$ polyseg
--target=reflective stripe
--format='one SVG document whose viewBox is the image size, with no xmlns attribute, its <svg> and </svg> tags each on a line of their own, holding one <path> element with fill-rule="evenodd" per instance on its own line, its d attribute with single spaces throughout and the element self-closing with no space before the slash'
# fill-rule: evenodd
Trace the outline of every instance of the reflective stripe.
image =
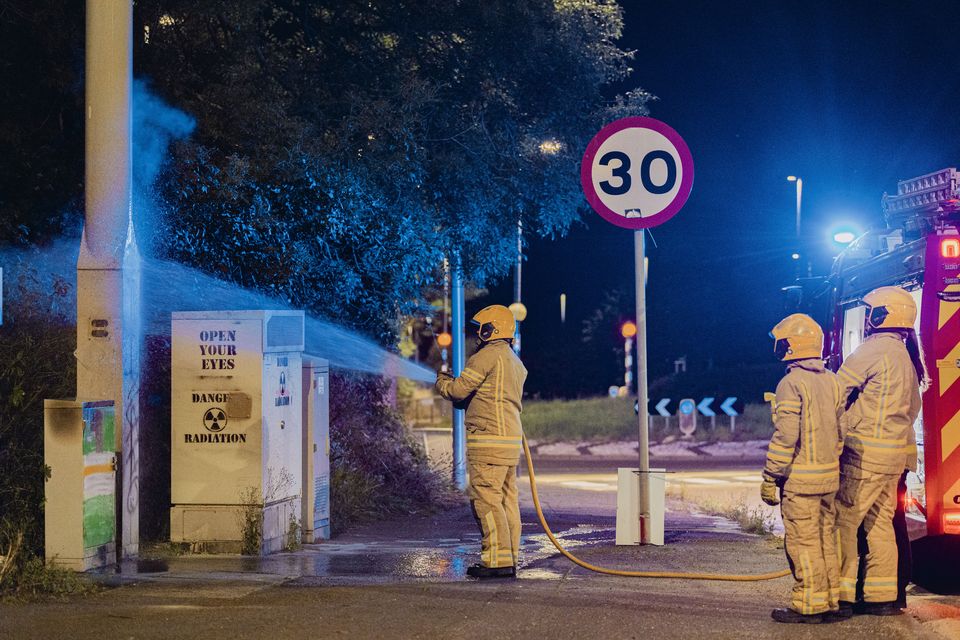
<svg viewBox="0 0 960 640">
<path fill-rule="evenodd" d="M 907 450 L 907 438 L 892 439 L 868 436 L 852 433 L 847 433 L 847 439 L 859 441 L 863 446 L 873 448 L 895 450 L 902 450 L 905 454 Z"/>
<path fill-rule="evenodd" d="M 500 449 L 504 449 L 519 450 L 522 446 L 518 444 L 501 444 L 479 443 L 468 443 L 468 448 Z"/>
<path fill-rule="evenodd" d="M 803 552 L 801 557 L 803 592 L 803 609 L 802 613 L 807 614 L 812 613 L 811 601 L 812 599 L 812 582 L 811 584 L 809 553 Z"/>
<path fill-rule="evenodd" d="M 863 385 L 864 379 L 850 369 L 846 367 L 841 367 L 838 372 L 838 375 L 847 379 L 854 384 L 854 386 L 858 386 Z"/>
<path fill-rule="evenodd" d="M 473 380 L 479 382 L 484 380 L 484 376 L 473 370 L 469 368 L 464 368 L 461 372 L 461 376 L 464 376 Z"/>
<path fill-rule="evenodd" d="M 502 436 L 491 434 L 485 434 L 481 435 L 467 435 L 467 444 L 468 448 L 476 447 L 481 448 L 514 449 L 519 449 L 522 445 L 522 436 Z"/>
<path fill-rule="evenodd" d="M 795 475 L 818 476 L 830 477 L 833 476 L 839 477 L 839 468 L 817 469 L 805 469 L 799 468 L 795 465 L 791 471 L 791 476 Z"/>
<path fill-rule="evenodd" d="M 805 441 L 807 463 L 812 463 L 814 459 L 813 457 L 815 449 L 815 431 L 811 422 L 811 416 L 808 406 L 807 410 L 801 410 L 801 415 L 802 419 L 801 426 L 803 432 L 801 436 Z M 801 398 L 810 398 L 811 396 L 808 388 L 805 383 L 800 383 L 801 393 Z"/>
<path fill-rule="evenodd" d="M 882 359 L 881 377 L 881 392 L 879 400 L 879 406 L 874 427 L 875 437 L 880 438 L 882 433 L 882 429 L 887 415 L 887 405 L 889 401 L 889 387 L 890 377 L 889 373 L 890 365 L 888 356 L 884 355 Z"/>
<path fill-rule="evenodd" d="M 504 370 L 502 358 L 498 356 L 497 363 L 497 371 L 496 380 L 497 386 L 494 399 L 495 405 L 495 410 L 498 427 L 498 433 L 505 436 L 505 424 L 503 412 L 503 384 Z"/>
<path fill-rule="evenodd" d="M 840 600 L 851 602 L 856 601 L 856 587 L 857 579 L 855 578 L 841 577 L 840 594 Z"/>
<path fill-rule="evenodd" d="M 481 441 L 521 444 L 522 436 L 517 435 L 515 436 L 503 436 L 491 434 L 477 434 L 475 435 L 467 435 L 467 441 L 474 441 L 478 442 Z"/>
<path fill-rule="evenodd" d="M 498 546 L 498 534 L 495 519 L 492 512 L 487 512 L 484 518 L 487 524 L 487 534 L 488 542 L 487 557 L 482 559 L 487 567 L 497 567 L 499 551 Z"/>
<path fill-rule="evenodd" d="M 776 453 L 782 455 L 786 455 L 792 458 L 792 454 L 794 453 L 794 449 L 782 447 L 772 442 L 769 445 L 769 451 L 772 453 Z"/>
<path fill-rule="evenodd" d="M 786 455 L 772 452 L 768 452 L 767 457 L 775 461 L 781 461 L 789 463 L 793 460 L 793 455 Z"/>
</svg>

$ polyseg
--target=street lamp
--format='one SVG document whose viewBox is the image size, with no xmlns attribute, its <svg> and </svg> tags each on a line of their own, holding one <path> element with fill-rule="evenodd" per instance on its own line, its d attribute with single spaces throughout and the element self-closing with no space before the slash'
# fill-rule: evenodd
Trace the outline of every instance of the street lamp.
<svg viewBox="0 0 960 640">
<path fill-rule="evenodd" d="M 554 139 L 545 139 L 539 145 L 539 151 L 545 155 L 557 155 L 563 148 L 562 143 Z"/>
<path fill-rule="evenodd" d="M 802 189 L 802 178 L 791 175 L 786 177 L 788 181 L 796 183 L 796 235 L 799 241 L 801 229 L 801 211 Z"/>
</svg>

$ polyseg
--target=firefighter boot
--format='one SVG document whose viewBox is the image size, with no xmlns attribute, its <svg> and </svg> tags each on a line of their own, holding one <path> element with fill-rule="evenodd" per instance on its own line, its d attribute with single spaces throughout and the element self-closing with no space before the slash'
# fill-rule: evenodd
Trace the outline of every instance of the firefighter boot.
<svg viewBox="0 0 960 640">
<path fill-rule="evenodd" d="M 512 566 L 504 567 L 486 567 L 478 563 L 468 567 L 466 572 L 468 576 L 479 579 L 502 578 L 516 578 L 516 568 Z"/>
<path fill-rule="evenodd" d="M 818 624 L 824 622 L 824 615 L 819 613 L 817 614 L 801 614 L 789 608 L 778 608 L 771 611 L 771 616 L 776 622 L 787 623 Z"/>
<path fill-rule="evenodd" d="M 840 601 L 839 605 L 839 609 L 826 612 L 824 615 L 824 622 L 830 623 L 834 622 L 838 622 L 852 618 L 855 612 L 853 603 L 844 601 Z"/>
</svg>

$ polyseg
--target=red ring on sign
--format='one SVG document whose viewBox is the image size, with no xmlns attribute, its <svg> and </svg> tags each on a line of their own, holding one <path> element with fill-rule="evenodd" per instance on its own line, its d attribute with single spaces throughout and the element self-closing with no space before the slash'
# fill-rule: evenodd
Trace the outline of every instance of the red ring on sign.
<svg viewBox="0 0 960 640">
<path fill-rule="evenodd" d="M 613 122 L 602 128 L 591 140 L 584 153 L 581 166 L 581 186 L 589 204 L 599 215 L 609 222 L 619 227 L 636 230 L 658 226 L 673 217 L 685 204 L 692 189 L 694 170 L 693 160 L 689 148 L 677 132 L 668 125 L 658 120 L 647 117 L 627 117 Z M 661 134 L 673 144 L 680 158 L 682 173 L 680 186 L 674 200 L 658 213 L 648 217 L 628 218 L 612 210 L 603 203 L 594 188 L 592 177 L 592 169 L 594 158 L 601 145 L 615 133 L 630 128 L 640 128 L 653 130 Z"/>
</svg>

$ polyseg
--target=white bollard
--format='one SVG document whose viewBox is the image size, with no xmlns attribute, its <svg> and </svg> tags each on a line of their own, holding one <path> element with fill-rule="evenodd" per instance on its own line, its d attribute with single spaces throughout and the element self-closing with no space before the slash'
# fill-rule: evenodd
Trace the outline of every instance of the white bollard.
<svg viewBox="0 0 960 640">
<path fill-rule="evenodd" d="M 615 544 L 620 545 L 640 545 L 638 506 L 639 504 L 639 472 L 637 468 L 618 468 L 617 512 L 616 517 L 616 535 Z M 650 503 L 649 544 L 662 546 L 664 542 L 665 488 L 665 469 L 658 468 L 649 470 Z"/>
</svg>

